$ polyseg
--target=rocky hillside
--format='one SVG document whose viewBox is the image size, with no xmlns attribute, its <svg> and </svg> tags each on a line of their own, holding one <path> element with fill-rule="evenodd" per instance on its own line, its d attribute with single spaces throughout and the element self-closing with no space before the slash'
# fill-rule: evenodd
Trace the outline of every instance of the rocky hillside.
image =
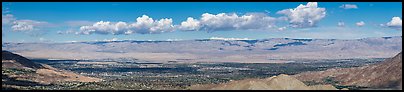
<svg viewBox="0 0 404 92">
<path fill-rule="evenodd" d="M 5 88 L 13 88 L 11 89 L 17 88 L 17 89 L 21 86 L 33 86 L 44 85 L 61 83 L 66 82 L 96 82 L 101 81 L 101 79 L 84 76 L 68 71 L 64 70 L 60 70 L 47 65 L 34 62 L 26 58 L 16 54 L 6 51 L 2 51 L 2 87 Z"/>
<path fill-rule="evenodd" d="M 325 71 L 313 72 L 307 72 L 295 75 L 293 76 L 302 81 L 308 81 L 320 83 L 324 83 L 327 78 L 337 82 L 338 85 L 349 86 L 369 87 L 372 88 L 393 88 L 402 89 L 402 53 L 400 52 L 399 54 L 390 59 L 388 59 L 383 62 L 377 64 L 369 65 L 361 67 L 349 68 L 343 68 L 329 69 Z"/>
<path fill-rule="evenodd" d="M 337 90 L 336 88 L 331 85 L 320 85 L 308 86 L 306 85 L 302 82 L 290 76 L 283 74 L 279 75 L 264 79 L 248 79 L 233 81 L 227 83 L 219 84 L 198 85 L 194 85 L 189 88 L 189 89 L 194 90 L 207 90 L 205 89 L 212 90 Z"/>
</svg>

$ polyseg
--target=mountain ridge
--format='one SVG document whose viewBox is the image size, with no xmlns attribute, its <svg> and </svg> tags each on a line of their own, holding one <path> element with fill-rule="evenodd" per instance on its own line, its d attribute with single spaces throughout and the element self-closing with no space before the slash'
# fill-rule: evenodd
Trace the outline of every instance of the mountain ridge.
<svg viewBox="0 0 404 92">
<path fill-rule="evenodd" d="M 386 58 L 391 56 L 402 49 L 402 37 L 383 38 L 380 37 L 376 38 L 371 38 L 352 40 L 324 39 L 317 39 L 313 40 L 307 39 L 285 39 L 283 38 L 259 40 L 244 40 L 240 41 L 234 40 L 217 40 L 195 41 L 146 41 L 109 42 L 71 43 L 3 43 L 2 49 L 17 53 L 25 57 L 32 58 L 68 59 L 76 60 L 99 59 L 129 58 L 153 62 L 160 62 L 162 63 L 170 61 L 187 62 L 228 62 L 251 63 L 277 63 L 288 62 L 283 59 L 340 59 L 363 58 Z"/>
</svg>

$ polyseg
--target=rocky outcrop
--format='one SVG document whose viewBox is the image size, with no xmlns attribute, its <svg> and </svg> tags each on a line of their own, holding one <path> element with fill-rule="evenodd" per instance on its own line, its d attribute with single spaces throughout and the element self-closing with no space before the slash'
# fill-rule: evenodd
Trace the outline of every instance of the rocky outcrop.
<svg viewBox="0 0 404 92">
<path fill-rule="evenodd" d="M 361 67 L 349 68 L 343 68 L 329 69 L 325 71 L 311 72 L 307 72 L 295 75 L 293 76 L 302 81 L 311 81 L 321 83 L 323 83 L 325 78 L 330 78 L 338 82 L 338 85 L 351 86 L 369 87 L 372 88 L 395 88 L 402 89 L 402 59 L 401 51 L 399 54 L 390 59 L 388 59 L 383 62 L 377 64 L 369 65 Z"/>
<path fill-rule="evenodd" d="M 320 85 L 308 86 L 306 85 L 302 82 L 288 75 L 282 74 L 281 75 L 275 76 L 269 78 L 263 79 L 247 79 L 235 81 L 233 81 L 226 83 L 220 84 L 200 85 L 194 85 L 189 88 L 192 90 L 207 90 L 205 89 L 212 90 L 337 90 L 336 88 L 331 85 Z"/>
</svg>

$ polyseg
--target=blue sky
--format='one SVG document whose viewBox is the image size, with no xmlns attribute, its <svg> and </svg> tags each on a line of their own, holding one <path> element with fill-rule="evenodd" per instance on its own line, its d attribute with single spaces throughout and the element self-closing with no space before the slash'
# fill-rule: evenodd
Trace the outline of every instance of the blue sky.
<svg viewBox="0 0 404 92">
<path fill-rule="evenodd" d="M 113 2 L 76 2 L 63 3 L 15 2 L 2 2 L 2 42 L 58 42 L 81 41 L 112 40 L 164 40 L 175 39 L 179 40 L 202 39 L 214 37 L 259 39 L 270 38 L 310 38 L 333 39 L 352 39 L 370 37 L 397 36 L 402 36 L 402 28 L 401 24 L 402 12 L 402 6 L 401 2 L 322 2 L 315 3 L 301 2 L 201 2 L 129 2 L 125 3 L 121 2 L 117 3 Z M 186 21 L 190 17 L 195 21 Z M 302 7 L 298 8 L 301 3 Z M 341 25 L 337 26 L 340 21 Z M 362 20 L 364 24 L 360 23 Z"/>
</svg>

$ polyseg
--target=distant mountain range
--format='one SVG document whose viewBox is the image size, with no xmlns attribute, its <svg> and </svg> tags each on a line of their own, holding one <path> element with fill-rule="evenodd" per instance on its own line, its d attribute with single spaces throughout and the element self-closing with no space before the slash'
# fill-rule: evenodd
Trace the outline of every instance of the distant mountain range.
<svg viewBox="0 0 404 92">
<path fill-rule="evenodd" d="M 73 42 L 65 43 L 2 43 L 2 49 L 18 53 L 26 57 L 33 58 L 69 59 L 106 59 L 131 58 L 148 61 L 159 62 L 175 61 L 200 62 L 282 62 L 287 62 L 280 59 L 336 59 L 359 58 L 388 58 L 402 50 L 402 36 L 396 36 L 394 37 L 380 37 L 357 39 L 348 40 L 336 39 L 303 39 L 281 38 L 262 39 L 258 40 L 240 39 L 230 39 L 226 40 L 220 39 L 201 39 L 193 40 L 171 41 L 136 41 L 132 40 L 114 41 Z"/>
</svg>

